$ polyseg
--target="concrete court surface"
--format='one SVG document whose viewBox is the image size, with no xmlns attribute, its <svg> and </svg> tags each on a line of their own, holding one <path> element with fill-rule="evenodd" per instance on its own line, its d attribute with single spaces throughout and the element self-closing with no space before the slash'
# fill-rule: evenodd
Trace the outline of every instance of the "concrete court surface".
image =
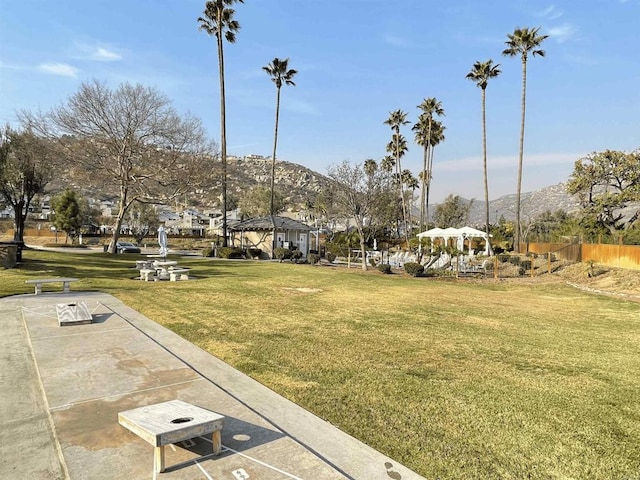
<svg viewBox="0 0 640 480">
<path fill-rule="evenodd" d="M 7 479 L 186 479 L 247 480 L 270 479 L 377 479 L 410 480 L 422 477 L 346 434 L 128 307 L 112 296 L 98 292 L 72 292 L 67 294 L 22 295 L 0 299 L 0 479 Z M 118 412 L 175 399 L 179 399 L 225 415 L 221 456 L 213 456 L 211 442 L 204 437 L 166 447 L 167 472 L 154 474 L 153 447 L 117 423 Z M 58 327 L 55 305 L 79 302 L 84 301 L 92 313 L 94 324 Z"/>
</svg>

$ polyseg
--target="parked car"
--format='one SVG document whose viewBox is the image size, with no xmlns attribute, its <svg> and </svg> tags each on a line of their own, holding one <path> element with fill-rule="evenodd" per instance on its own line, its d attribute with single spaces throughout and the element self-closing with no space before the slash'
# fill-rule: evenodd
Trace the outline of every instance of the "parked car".
<svg viewBox="0 0 640 480">
<path fill-rule="evenodd" d="M 141 249 L 137 246 L 130 242 L 117 242 L 116 245 L 116 249 L 117 253 L 123 254 L 126 253 L 141 253 Z"/>
</svg>

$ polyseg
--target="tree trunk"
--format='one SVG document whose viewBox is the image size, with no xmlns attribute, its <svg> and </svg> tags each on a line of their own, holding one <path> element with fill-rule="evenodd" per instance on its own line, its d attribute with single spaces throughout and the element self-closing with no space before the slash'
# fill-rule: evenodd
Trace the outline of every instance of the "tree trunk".
<svg viewBox="0 0 640 480">
<path fill-rule="evenodd" d="M 482 131 L 483 153 L 483 172 L 484 182 L 485 204 L 485 232 L 487 236 L 486 241 L 487 246 L 486 251 L 491 256 L 492 250 L 490 241 L 489 226 L 489 197 L 488 182 L 487 159 L 486 125 L 486 87 L 482 89 Z"/>
<path fill-rule="evenodd" d="M 279 110 L 280 98 L 280 87 L 277 87 L 276 110 L 275 118 L 274 137 L 271 172 L 270 199 L 270 214 L 272 218 L 272 222 L 274 223 L 272 239 L 272 252 L 275 252 L 276 244 L 276 229 L 274 217 L 275 215 L 274 209 L 275 195 L 275 173 L 276 157 L 278 133 Z"/>
<path fill-rule="evenodd" d="M 108 249 L 109 253 L 113 254 L 117 253 L 116 244 L 119 238 L 120 231 L 126 211 L 128 207 L 127 203 L 128 191 L 126 187 L 122 186 L 120 190 L 119 206 L 119 210 L 117 215 L 115 224 L 114 228 Z"/>
<path fill-rule="evenodd" d="M 363 271 L 367 271 L 368 265 L 367 267 L 366 250 L 366 244 L 364 238 L 364 234 L 363 229 L 359 229 L 360 243 L 361 254 L 362 260 L 362 269 Z"/>
<path fill-rule="evenodd" d="M 409 243 L 408 233 L 407 219 L 406 204 L 404 196 L 403 182 L 402 177 L 402 171 L 400 159 L 399 144 L 399 128 L 397 128 L 396 133 L 396 163 L 397 179 L 399 187 L 399 191 L 401 202 L 403 221 L 405 237 L 407 244 Z"/>
<path fill-rule="evenodd" d="M 430 158 L 430 154 L 432 156 L 431 140 L 432 120 L 430 115 L 427 137 L 427 149 L 426 153 L 427 157 L 427 174 L 426 183 L 425 202 L 426 224 L 427 230 L 429 226 L 429 193 L 432 174 L 431 172 L 432 166 L 432 162 Z"/>
<path fill-rule="evenodd" d="M 523 163 L 524 143 L 525 121 L 526 95 L 526 73 L 527 59 L 526 54 L 523 54 L 522 59 L 522 78 L 521 121 L 518 172 L 516 198 L 516 222 L 514 234 L 514 251 L 519 254 L 520 250 L 520 237 L 521 221 L 520 217 L 521 209 L 521 190 Z"/>
<path fill-rule="evenodd" d="M 226 130 L 226 121 L 224 69 L 223 40 L 222 34 L 219 30 L 216 35 L 218 52 L 219 66 L 220 98 L 220 113 L 221 143 L 222 179 L 223 213 L 222 225 L 223 237 L 223 247 L 228 247 L 227 222 L 227 210 L 228 206 L 227 189 L 227 153 Z M 219 9 L 217 21 L 219 26 L 223 24 L 222 13 L 221 9 Z"/>
<path fill-rule="evenodd" d="M 423 165 L 421 185 L 420 208 L 420 228 L 421 232 L 425 230 L 425 202 L 426 194 L 425 190 L 427 170 L 428 147 L 425 143 L 423 150 Z"/>
<path fill-rule="evenodd" d="M 430 190 L 430 186 L 432 178 L 432 174 L 433 156 L 434 147 L 432 145 L 430 148 L 428 164 L 428 174 L 426 192 L 426 217 L 427 227 L 429 224 L 429 208 Z"/>
<path fill-rule="evenodd" d="M 24 232 L 28 208 L 28 204 L 26 207 L 23 199 L 14 204 L 14 221 L 15 227 L 13 240 L 17 242 L 24 242 Z"/>
</svg>

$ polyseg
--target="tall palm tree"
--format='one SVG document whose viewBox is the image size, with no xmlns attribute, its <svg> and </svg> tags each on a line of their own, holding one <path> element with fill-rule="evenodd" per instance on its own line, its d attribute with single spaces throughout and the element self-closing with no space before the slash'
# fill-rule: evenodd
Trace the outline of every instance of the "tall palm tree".
<svg viewBox="0 0 640 480">
<path fill-rule="evenodd" d="M 423 159 L 423 170 L 421 190 L 421 217 L 420 221 L 422 230 L 424 224 L 424 220 L 425 209 L 428 213 L 428 198 L 427 193 L 432 176 L 431 171 L 427 169 L 429 160 L 431 146 L 432 128 L 433 116 L 444 116 L 445 114 L 441 102 L 434 97 L 426 98 L 418 107 L 422 112 L 417 123 L 413 128 L 416 133 L 416 143 L 423 146 L 424 150 Z"/>
<path fill-rule="evenodd" d="M 520 210 L 521 188 L 523 161 L 526 95 L 527 61 L 529 55 L 545 57 L 545 51 L 539 48 L 542 43 L 549 35 L 539 35 L 540 27 L 534 28 L 521 28 L 517 27 L 513 33 L 507 35 L 508 39 L 505 43 L 507 47 L 502 53 L 506 56 L 515 56 L 520 55 L 522 63 L 522 88 L 521 111 L 521 121 L 517 186 L 516 199 L 516 223 L 514 235 L 514 250 L 519 253 L 520 245 Z"/>
<path fill-rule="evenodd" d="M 221 157 L 223 174 L 222 183 L 223 211 L 223 246 L 228 246 L 227 229 L 227 210 L 228 206 L 227 189 L 227 165 L 226 122 L 224 68 L 223 37 L 230 43 L 235 43 L 236 33 L 240 28 L 240 24 L 234 19 L 235 10 L 231 7 L 236 3 L 243 3 L 245 0 L 211 0 L 206 2 L 202 17 L 196 19 L 200 23 L 199 30 L 204 30 L 207 34 L 216 36 L 219 70 L 220 94 L 220 117 L 221 139 Z"/>
<path fill-rule="evenodd" d="M 401 180 L 405 186 L 406 185 L 407 189 L 411 191 L 409 198 L 408 209 L 409 224 L 412 225 L 413 202 L 414 198 L 415 192 L 419 185 L 417 178 L 413 176 L 412 172 L 408 169 L 404 169 L 401 174 Z"/>
<path fill-rule="evenodd" d="M 482 94 L 481 102 L 482 104 L 482 133 L 483 155 L 483 170 L 485 201 L 485 230 L 487 237 L 487 250 L 491 255 L 491 246 L 489 238 L 489 198 L 488 183 L 487 160 L 486 127 L 486 90 L 489 79 L 497 77 L 501 72 L 499 68 L 499 64 L 493 65 L 493 60 L 490 59 L 484 62 L 476 61 L 473 66 L 472 70 L 466 75 L 466 78 L 475 82 L 477 86 L 481 88 Z"/>
<path fill-rule="evenodd" d="M 431 125 L 431 134 L 429 138 L 430 148 L 427 170 L 427 176 L 425 210 L 427 225 L 429 222 L 429 209 L 430 185 L 433 178 L 433 163 L 435 147 L 445 140 L 444 132 L 447 128 L 439 121 L 433 118 Z"/>
<path fill-rule="evenodd" d="M 400 126 L 410 123 L 406 118 L 408 114 L 400 109 L 390 112 L 389 118 L 382 123 L 386 124 L 390 126 L 393 132 L 392 138 L 393 148 L 393 152 L 395 156 L 395 163 L 396 173 L 399 177 L 401 170 L 400 157 L 406 153 L 407 147 L 406 141 L 400 133 Z M 402 182 L 399 182 L 399 195 L 401 200 L 402 208 L 403 222 L 405 229 L 405 236 L 408 243 L 408 229 L 406 211 L 406 207 L 404 199 L 403 188 Z"/>
<path fill-rule="evenodd" d="M 271 175 L 271 198 L 270 215 L 274 216 L 274 199 L 275 177 L 275 169 L 278 132 L 278 128 L 280 103 L 280 94 L 282 85 L 287 85 L 296 86 L 292 78 L 298 73 L 296 70 L 288 68 L 288 58 L 283 60 L 276 57 L 266 66 L 261 68 L 269 75 L 276 86 L 277 90 L 276 104 L 275 125 Z"/>
<path fill-rule="evenodd" d="M 288 69 L 288 63 L 289 59 L 281 59 L 275 57 L 272 62 L 262 68 L 270 77 L 275 84 L 277 89 L 275 121 L 273 150 L 272 159 L 270 189 L 271 189 L 270 208 L 270 214 L 272 218 L 275 214 L 274 208 L 275 180 L 275 171 L 278 131 L 280 100 L 281 88 L 283 84 L 288 85 L 295 86 L 293 78 L 298 72 L 294 69 Z M 276 242 L 276 227 L 274 223 L 272 234 L 272 252 L 275 252 Z"/>
</svg>

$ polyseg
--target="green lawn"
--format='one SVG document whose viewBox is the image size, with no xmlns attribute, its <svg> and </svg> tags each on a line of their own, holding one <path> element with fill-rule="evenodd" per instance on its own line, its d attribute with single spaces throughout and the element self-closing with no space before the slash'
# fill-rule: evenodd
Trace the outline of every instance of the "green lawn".
<svg viewBox="0 0 640 480">
<path fill-rule="evenodd" d="M 640 474 L 640 304 L 609 297 L 586 294 L 552 279 L 548 283 L 440 280 L 373 273 L 362 274 L 360 270 L 263 262 L 180 259 L 198 279 L 186 282 L 139 282 L 131 267 L 138 255 L 79 254 L 26 251 L 22 268 L 0 271 L 0 295 L 31 292 L 24 279 L 46 275 L 71 275 L 83 279 L 71 288 L 105 291 L 335 425 L 428 478 L 638 479 Z"/>
</svg>

